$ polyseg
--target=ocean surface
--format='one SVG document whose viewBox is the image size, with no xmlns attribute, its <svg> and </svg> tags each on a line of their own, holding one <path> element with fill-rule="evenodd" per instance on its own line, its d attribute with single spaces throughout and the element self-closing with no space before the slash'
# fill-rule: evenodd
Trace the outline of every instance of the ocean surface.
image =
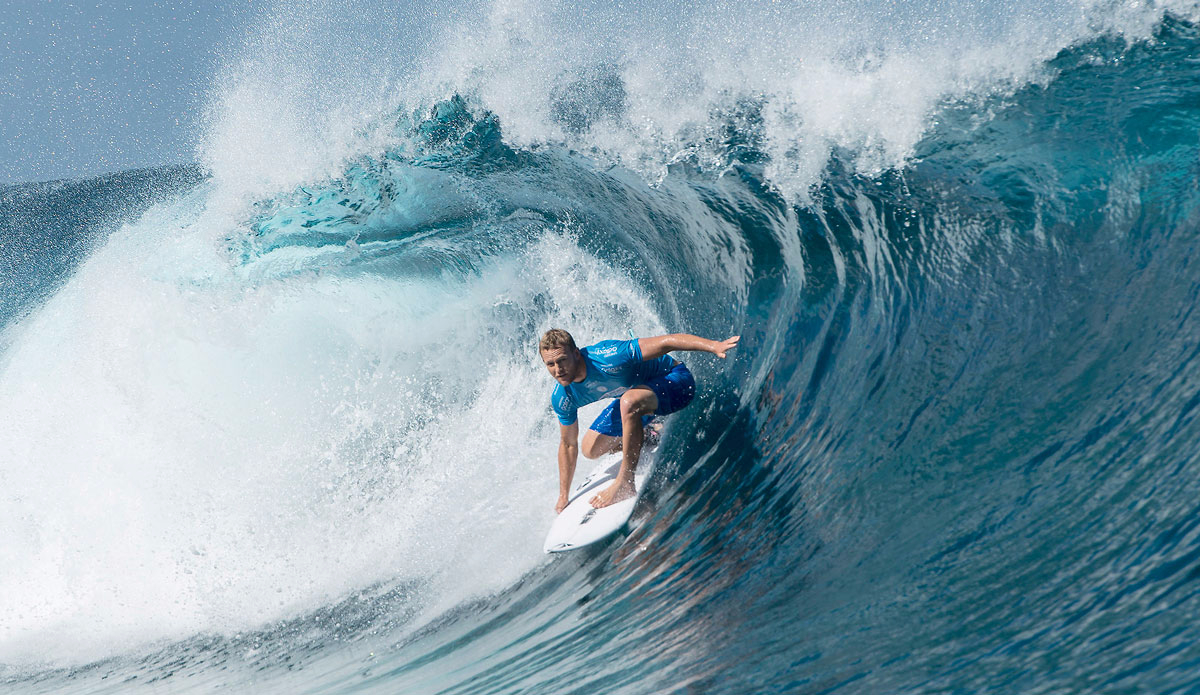
<svg viewBox="0 0 1200 695">
<path fill-rule="evenodd" d="M 0 690 L 6 693 L 1200 693 L 1200 167 L 1200 10 L 1191 2 L 837 3 L 803 6 L 737 4 L 709 9 L 497 2 L 418 22 L 401 49 L 370 59 L 389 39 L 353 18 L 361 4 L 316 3 L 311 15 L 282 13 L 257 27 L 214 80 L 195 165 L 0 188 Z M 681 354 L 698 378 L 697 401 L 667 421 L 657 467 L 627 532 L 588 550 L 547 557 L 540 550 L 557 495 L 557 428 L 535 339 L 550 326 L 569 329 L 580 342 L 673 331 L 742 339 L 728 359 Z"/>
</svg>

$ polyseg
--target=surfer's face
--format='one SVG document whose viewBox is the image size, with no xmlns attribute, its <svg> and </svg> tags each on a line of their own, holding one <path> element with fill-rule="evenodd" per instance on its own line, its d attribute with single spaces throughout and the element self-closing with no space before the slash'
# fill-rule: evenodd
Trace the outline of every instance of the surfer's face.
<svg viewBox="0 0 1200 695">
<path fill-rule="evenodd" d="M 581 361 L 581 356 L 578 351 L 563 347 L 558 347 L 541 351 L 542 358 L 549 372 L 560 384 L 567 385 L 576 379 Z"/>
</svg>

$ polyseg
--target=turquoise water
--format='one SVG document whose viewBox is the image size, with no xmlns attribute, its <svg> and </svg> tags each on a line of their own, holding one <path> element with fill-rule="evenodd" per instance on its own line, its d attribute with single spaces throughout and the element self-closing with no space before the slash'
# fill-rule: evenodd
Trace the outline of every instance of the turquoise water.
<svg viewBox="0 0 1200 695">
<path fill-rule="evenodd" d="M 944 33 L 955 24 L 898 15 L 839 16 L 847 37 L 893 22 L 901 42 L 943 41 L 957 50 L 913 72 L 897 45 L 842 44 L 837 55 L 806 53 L 781 33 L 765 45 L 801 51 L 804 86 L 826 79 L 826 101 L 778 86 L 731 93 L 721 70 L 702 66 L 680 103 L 705 100 L 700 122 L 688 110 L 657 112 L 643 74 L 627 59 L 550 65 L 557 76 L 523 108 L 489 87 L 515 81 L 529 65 L 494 51 L 448 93 L 405 97 L 325 160 L 279 151 L 279 170 L 242 156 L 254 143 L 223 149 L 218 119 L 203 166 L 4 189 L 4 332 L 0 338 L 0 529 L 0 673 L 9 692 L 568 693 L 1191 692 L 1200 689 L 1197 361 L 1200 205 L 1200 32 L 1184 11 L 1135 16 L 1115 11 L 1072 34 L 1047 36 L 1007 14 L 998 52 L 974 55 Z M 546 557 L 540 550 L 555 498 L 555 429 L 533 338 L 550 325 L 568 327 L 582 341 L 671 330 L 743 338 L 729 361 L 688 356 L 700 386 L 696 402 L 666 428 L 651 489 L 627 533 L 589 551 Z M 505 41 L 541 46 L 495 11 L 492 25 Z M 753 69 L 788 63 L 767 51 Z"/>
</svg>

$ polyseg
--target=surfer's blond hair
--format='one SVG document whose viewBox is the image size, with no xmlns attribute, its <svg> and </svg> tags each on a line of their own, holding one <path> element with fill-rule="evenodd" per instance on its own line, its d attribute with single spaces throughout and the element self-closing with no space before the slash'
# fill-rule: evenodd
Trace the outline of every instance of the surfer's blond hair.
<svg viewBox="0 0 1200 695">
<path fill-rule="evenodd" d="M 572 352 L 578 351 L 578 349 L 572 336 L 565 330 L 556 328 L 552 328 L 544 333 L 539 342 L 539 350 L 544 351 L 559 348 L 564 348 Z"/>
</svg>

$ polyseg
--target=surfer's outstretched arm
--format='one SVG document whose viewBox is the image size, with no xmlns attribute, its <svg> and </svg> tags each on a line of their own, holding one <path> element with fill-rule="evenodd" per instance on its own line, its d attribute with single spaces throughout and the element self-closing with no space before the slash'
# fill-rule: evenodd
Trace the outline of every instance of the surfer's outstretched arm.
<svg viewBox="0 0 1200 695">
<path fill-rule="evenodd" d="M 735 348 L 741 336 L 734 336 L 721 341 L 712 340 L 689 334 L 679 333 L 638 339 L 638 345 L 641 351 L 643 362 L 655 359 L 675 350 L 709 352 L 720 358 L 724 359 L 728 350 Z"/>
<path fill-rule="evenodd" d="M 560 443 L 558 453 L 558 461 L 560 477 L 560 494 L 556 504 L 556 512 L 560 513 L 567 506 L 570 488 L 576 466 L 579 451 L 578 440 L 579 427 L 577 422 L 570 425 L 560 425 Z"/>
</svg>

